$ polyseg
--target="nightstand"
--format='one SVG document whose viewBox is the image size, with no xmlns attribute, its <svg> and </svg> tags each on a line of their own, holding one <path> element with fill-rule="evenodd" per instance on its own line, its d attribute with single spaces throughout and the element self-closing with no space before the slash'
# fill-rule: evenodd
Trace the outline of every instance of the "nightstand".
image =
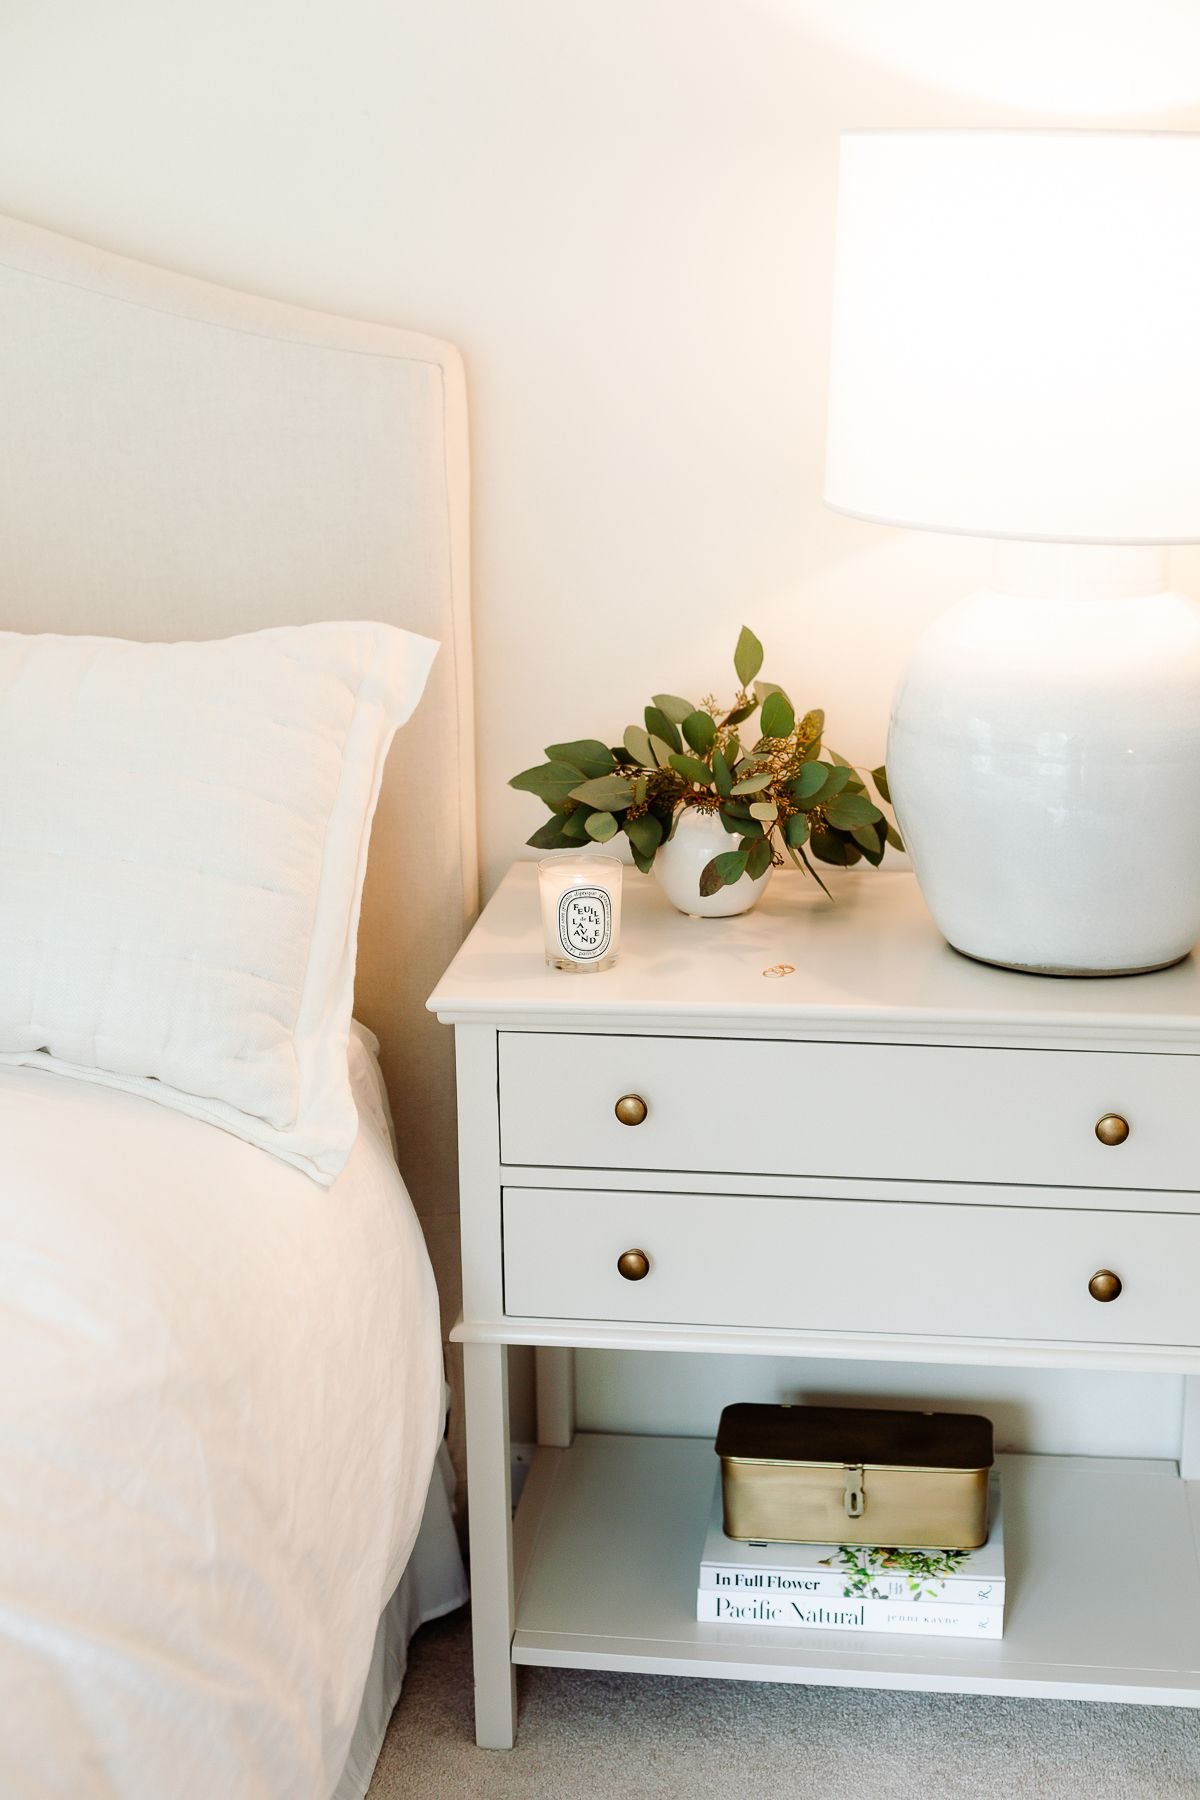
<svg viewBox="0 0 1200 1800">
<path fill-rule="evenodd" d="M 942 943 L 908 874 L 846 875 L 832 904 L 798 877 L 778 876 L 755 912 L 730 920 L 689 920 L 629 870 L 619 964 L 594 978 L 553 973 L 543 962 L 534 864 L 512 868 L 428 1004 L 457 1031 L 464 1311 L 454 1337 L 464 1345 L 478 1743 L 512 1745 L 518 1663 L 777 1681 L 1200 1705 L 1200 1479 L 1200 1426 L 1200 1381 L 1187 1380 L 1178 1462 L 1047 1456 L 1003 1457 L 1011 1599 L 1002 1641 L 858 1637 L 697 1624 L 695 1577 L 716 1472 L 711 1440 L 574 1434 L 570 1353 L 578 1347 L 1159 1371 L 1200 1376 L 1200 1172 L 1190 1103 L 1200 1091 L 1200 975 L 1193 960 L 1153 976 L 1105 981 L 1039 979 L 968 962 Z M 511 1523 L 506 1347 L 538 1345 L 539 1454 Z"/>
</svg>

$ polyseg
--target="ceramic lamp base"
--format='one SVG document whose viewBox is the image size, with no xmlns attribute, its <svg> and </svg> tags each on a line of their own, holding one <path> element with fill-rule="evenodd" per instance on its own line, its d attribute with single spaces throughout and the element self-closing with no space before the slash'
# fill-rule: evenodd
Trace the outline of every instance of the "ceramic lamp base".
<svg viewBox="0 0 1200 1800">
<path fill-rule="evenodd" d="M 1200 604 L 1164 588 L 1165 560 L 1157 551 L 1031 545 L 1009 560 L 1004 587 L 975 595 L 952 608 L 923 638 L 895 699 L 886 761 L 896 810 L 926 903 L 948 943 L 975 960 L 1031 972 L 1072 976 L 1126 975 L 1165 967 L 1187 955 L 1200 935 Z"/>
<path fill-rule="evenodd" d="M 980 956 L 975 956 L 951 943 L 950 947 L 968 959 L 993 967 L 1008 969 L 1019 973 L 1063 979 L 1105 979 L 1154 973 L 1173 966 L 1184 959 L 1186 952 L 1163 962 L 1122 969 L 1103 969 L 1068 967 L 1052 967 L 1014 962 L 1002 962 Z"/>
</svg>

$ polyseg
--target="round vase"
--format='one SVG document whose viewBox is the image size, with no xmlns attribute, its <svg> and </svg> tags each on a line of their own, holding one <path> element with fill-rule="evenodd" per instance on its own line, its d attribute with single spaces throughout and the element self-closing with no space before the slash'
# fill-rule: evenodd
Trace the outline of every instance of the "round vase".
<svg viewBox="0 0 1200 1800">
<path fill-rule="evenodd" d="M 894 702 L 887 756 L 891 794 L 920 887 L 937 925 L 952 946 L 976 959 L 1037 972 L 1078 976 L 1134 973 L 1166 965 L 1186 955 L 1200 935 L 1200 605 L 1178 592 L 1144 592 L 1086 598 L 987 592 L 959 603 L 922 639 Z"/>
<path fill-rule="evenodd" d="M 700 893 L 700 876 L 713 857 L 735 848 L 737 841 L 725 829 L 717 812 L 690 805 L 677 813 L 673 834 L 657 851 L 652 870 L 667 899 L 680 911 L 693 917 L 730 917 L 747 912 L 758 902 L 773 872 L 770 867 L 757 879 L 742 878 L 732 886 L 724 886 L 708 897 Z"/>
</svg>

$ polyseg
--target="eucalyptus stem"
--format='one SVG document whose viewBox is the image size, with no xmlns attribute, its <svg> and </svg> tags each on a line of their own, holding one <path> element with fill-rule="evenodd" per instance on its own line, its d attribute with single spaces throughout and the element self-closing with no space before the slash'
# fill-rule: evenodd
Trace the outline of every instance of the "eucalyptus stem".
<svg viewBox="0 0 1200 1800">
<path fill-rule="evenodd" d="M 511 778 L 510 786 L 537 795 L 549 809 L 550 818 L 526 841 L 537 849 L 578 848 L 589 841 L 604 843 L 624 833 L 636 866 L 648 873 L 685 807 L 700 807 L 717 814 L 733 843 L 706 866 L 700 878 L 701 897 L 746 878 L 755 880 L 785 857 L 830 893 L 809 855 L 824 865 L 851 867 L 861 861 L 879 867 L 888 846 L 903 848 L 890 808 L 886 771 L 882 766 L 866 773 L 832 750 L 822 751 L 825 716 L 819 708 L 799 716 L 782 686 L 759 678 L 765 654 L 754 632 L 742 627 L 733 658 L 738 687 L 733 705 L 724 710 L 712 695 L 698 706 L 676 694 L 657 694 L 643 712 L 644 725 L 628 725 L 617 747 L 597 739 L 581 739 L 547 746 L 546 761 Z M 758 739 L 744 751 L 740 731 L 758 713 Z"/>
</svg>

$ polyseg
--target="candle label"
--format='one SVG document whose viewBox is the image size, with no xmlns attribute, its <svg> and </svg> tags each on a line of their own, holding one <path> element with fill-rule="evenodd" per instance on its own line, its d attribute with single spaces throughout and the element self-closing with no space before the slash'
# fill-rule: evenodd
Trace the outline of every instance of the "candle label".
<svg viewBox="0 0 1200 1800">
<path fill-rule="evenodd" d="M 612 937 L 612 898 L 606 889 L 594 886 L 583 886 L 565 890 L 560 899 L 558 909 L 558 933 L 563 953 L 577 960 L 590 961 L 602 957 L 609 949 Z"/>
</svg>

